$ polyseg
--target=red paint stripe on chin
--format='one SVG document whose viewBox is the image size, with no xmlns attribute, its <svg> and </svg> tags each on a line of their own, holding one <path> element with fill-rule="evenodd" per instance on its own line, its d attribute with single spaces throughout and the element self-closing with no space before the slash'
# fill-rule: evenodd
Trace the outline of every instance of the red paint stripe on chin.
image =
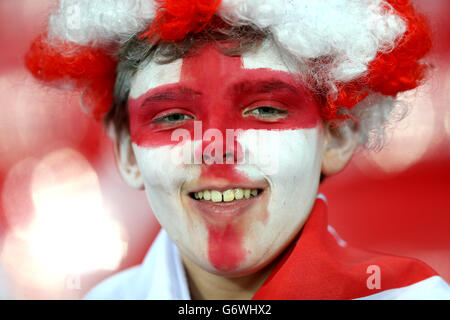
<svg viewBox="0 0 450 320">
<path fill-rule="evenodd" d="M 209 224 L 207 225 L 209 233 L 208 240 L 208 254 L 211 265 L 218 270 L 226 272 L 237 268 L 241 262 L 245 260 L 246 252 L 242 243 L 242 235 L 239 234 L 233 225 L 229 224 L 222 228 L 216 227 Z"/>
</svg>

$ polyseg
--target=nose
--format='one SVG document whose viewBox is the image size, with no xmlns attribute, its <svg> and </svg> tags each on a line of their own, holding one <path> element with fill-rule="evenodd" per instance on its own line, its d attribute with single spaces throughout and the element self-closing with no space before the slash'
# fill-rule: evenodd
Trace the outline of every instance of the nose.
<svg viewBox="0 0 450 320">
<path fill-rule="evenodd" d="M 221 134 L 217 134 L 213 135 L 212 139 L 202 139 L 202 143 L 198 146 L 195 152 L 196 159 L 202 159 L 201 163 L 206 165 L 217 164 L 235 164 L 242 163 L 243 157 L 243 152 L 241 144 L 237 141 L 237 137 L 234 135 L 225 137 Z"/>
</svg>

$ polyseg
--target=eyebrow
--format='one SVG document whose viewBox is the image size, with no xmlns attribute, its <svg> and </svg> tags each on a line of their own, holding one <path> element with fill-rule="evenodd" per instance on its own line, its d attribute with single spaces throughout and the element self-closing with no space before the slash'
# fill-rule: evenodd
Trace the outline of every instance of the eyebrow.
<svg viewBox="0 0 450 320">
<path fill-rule="evenodd" d="M 244 94 L 255 93 L 270 93 L 275 91 L 286 90 L 299 95 L 299 88 L 291 84 L 281 80 L 277 79 L 267 79 L 269 80 L 249 81 L 241 81 L 231 87 L 231 92 L 235 94 L 239 94 L 246 93 Z"/>
<path fill-rule="evenodd" d="M 301 93 L 298 87 L 285 81 L 274 78 L 270 78 L 272 79 L 251 81 L 245 80 L 239 82 L 235 84 L 228 90 L 231 95 L 263 93 L 271 93 L 276 91 L 287 90 L 295 94 Z M 163 88 L 159 88 L 150 89 L 141 105 L 145 105 L 154 102 L 175 101 L 202 95 L 202 93 L 186 86 L 182 86 L 178 85 L 168 85 Z"/>
<path fill-rule="evenodd" d="M 176 85 L 178 86 L 174 86 L 167 88 L 161 89 L 159 88 L 151 90 L 144 100 L 142 105 L 153 102 L 170 101 L 174 101 L 182 99 L 186 99 L 187 97 L 197 95 L 201 95 L 201 93 L 197 91 L 184 86 L 180 86 Z"/>
</svg>

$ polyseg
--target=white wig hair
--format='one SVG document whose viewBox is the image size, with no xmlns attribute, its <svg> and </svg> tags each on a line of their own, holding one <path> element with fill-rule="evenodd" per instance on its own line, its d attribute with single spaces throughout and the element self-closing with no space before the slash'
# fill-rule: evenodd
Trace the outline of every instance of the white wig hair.
<svg viewBox="0 0 450 320">
<path fill-rule="evenodd" d="M 391 9 L 389 4 L 382 0 L 222 0 L 218 14 L 231 25 L 252 25 L 270 32 L 281 47 L 301 61 L 323 57 L 334 57 L 333 62 L 334 66 L 329 75 L 333 81 L 348 81 L 358 78 L 366 72 L 368 64 L 373 60 L 378 52 L 387 52 L 395 47 L 395 42 L 406 32 L 406 23 Z M 76 43 L 80 45 L 90 45 L 107 44 L 116 42 L 123 43 L 133 35 L 142 32 L 155 16 L 155 3 L 149 0 L 61 0 L 57 9 L 51 14 L 49 22 L 49 37 Z"/>
<path fill-rule="evenodd" d="M 331 62 L 319 73 L 326 74 L 326 79 L 321 79 L 330 92 L 336 91 L 336 83 L 354 80 L 367 74 L 369 65 L 375 58 L 378 53 L 386 53 L 393 49 L 407 29 L 406 23 L 385 0 L 222 0 L 217 13 L 223 20 L 233 26 L 251 26 L 267 32 L 282 51 L 295 58 L 299 64 L 305 64 L 309 61 L 331 56 Z M 99 46 L 113 44 L 123 44 L 132 37 L 143 32 L 156 16 L 156 6 L 154 0 L 60 0 L 58 8 L 51 14 L 48 27 L 49 40 L 54 39 L 71 42 L 84 46 Z M 394 98 L 378 95 L 365 99 L 354 107 L 353 115 L 360 121 L 363 143 L 368 142 L 369 132 L 381 127 L 396 103 Z M 362 112 L 366 109 L 371 111 Z"/>
<path fill-rule="evenodd" d="M 142 32 L 155 16 L 155 2 L 147 0 L 59 0 L 59 6 L 51 14 L 49 19 L 48 32 L 49 40 L 68 41 L 84 46 L 100 46 L 124 42 L 133 35 Z"/>
</svg>

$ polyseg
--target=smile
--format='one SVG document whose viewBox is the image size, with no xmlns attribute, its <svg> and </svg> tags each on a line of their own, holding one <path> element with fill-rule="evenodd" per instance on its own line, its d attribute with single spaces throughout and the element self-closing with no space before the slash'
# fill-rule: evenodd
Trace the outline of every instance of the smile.
<svg viewBox="0 0 450 320">
<path fill-rule="evenodd" d="M 191 198 L 201 201 L 207 201 L 216 203 L 223 202 L 230 202 L 240 200 L 244 200 L 249 199 L 258 195 L 264 191 L 261 189 L 237 188 L 229 189 L 224 191 L 214 190 L 204 190 L 196 192 L 191 192 L 190 194 Z"/>
<path fill-rule="evenodd" d="M 261 184 L 257 186 L 223 186 L 219 187 L 210 186 L 197 189 L 188 193 L 189 202 L 196 212 L 216 219 L 220 217 L 224 219 L 232 218 L 238 215 L 243 214 L 259 202 L 265 197 L 267 186 Z"/>
</svg>

